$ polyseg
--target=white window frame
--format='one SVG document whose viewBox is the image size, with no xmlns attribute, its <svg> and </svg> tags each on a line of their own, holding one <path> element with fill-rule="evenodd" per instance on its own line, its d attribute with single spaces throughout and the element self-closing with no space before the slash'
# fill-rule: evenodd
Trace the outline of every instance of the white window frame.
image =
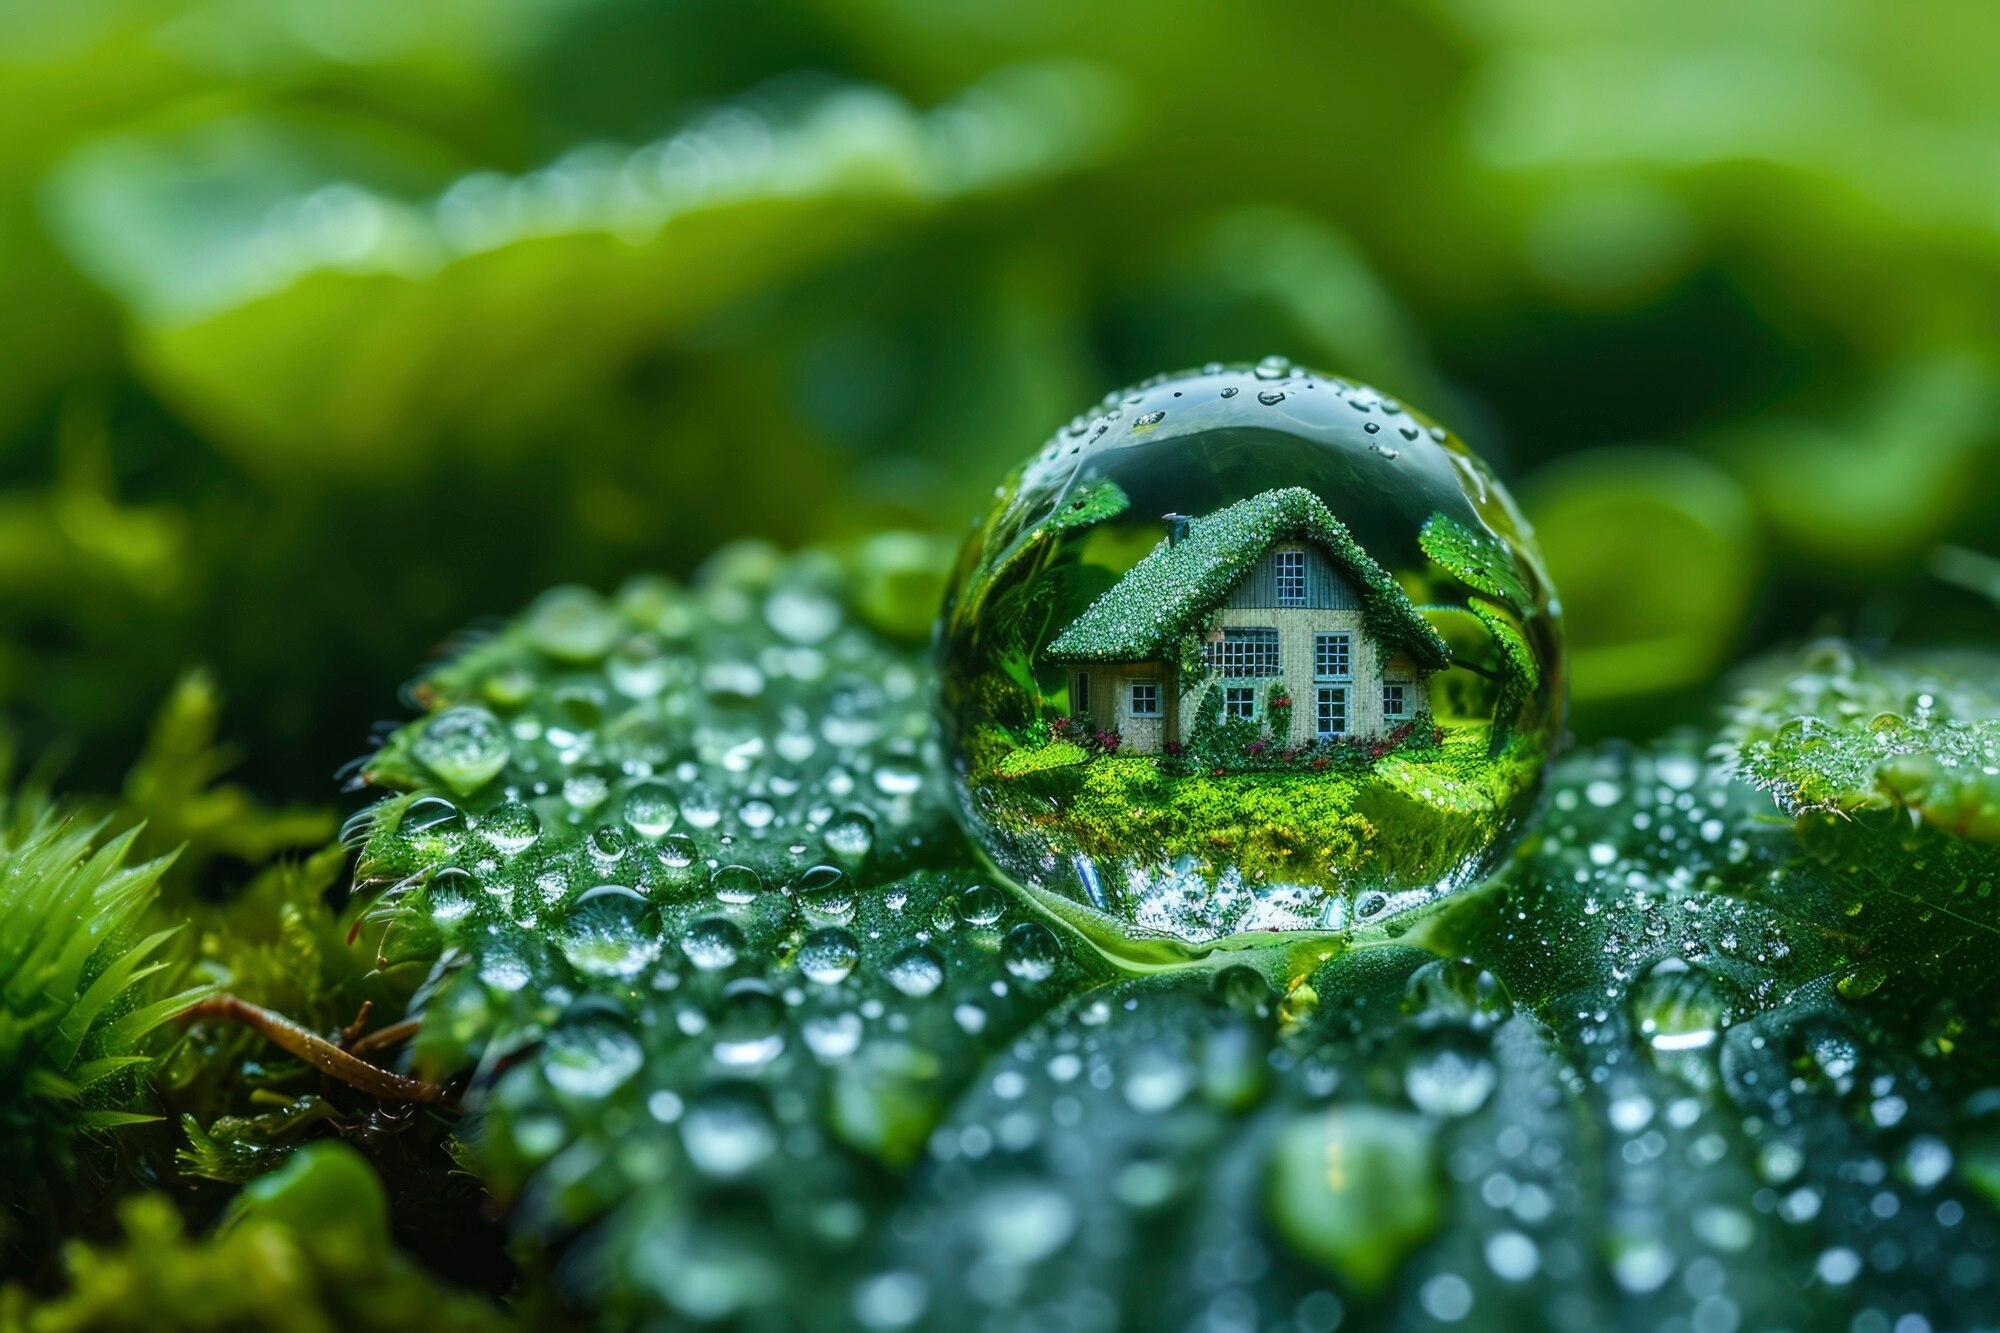
<svg viewBox="0 0 2000 1333">
<path fill-rule="evenodd" d="M 1224 688 L 1223 707 L 1223 717 L 1239 717 L 1255 720 L 1257 716 L 1257 698 L 1259 691 L 1253 686 L 1230 686 Z"/>
<path fill-rule="evenodd" d="M 1324 741 L 1348 735 L 1350 719 L 1348 710 L 1349 690 L 1345 685 L 1321 685 L 1316 687 L 1314 723 L 1316 737 Z M 1337 726 L 1329 726 L 1337 720 Z"/>
<path fill-rule="evenodd" d="M 1090 698 L 1090 680 L 1088 672 L 1074 672 L 1071 693 L 1071 707 L 1072 715 L 1080 716 L 1089 714 Z"/>
<path fill-rule="evenodd" d="M 1157 718 L 1163 715 L 1162 701 L 1160 694 L 1160 683 L 1156 678 L 1132 679 L 1128 684 L 1128 711 L 1130 716 L 1138 718 Z M 1140 694 L 1141 689 L 1151 692 L 1150 706 L 1141 707 Z"/>
<path fill-rule="evenodd" d="M 1277 605 L 1281 607 L 1305 607 L 1308 603 L 1308 579 L 1306 553 L 1302 548 L 1281 548 L 1274 555 L 1274 586 Z"/>
<path fill-rule="evenodd" d="M 1383 681 L 1383 714 L 1386 719 L 1407 720 L 1410 716 L 1410 695 L 1411 683 L 1405 680 L 1395 679 Z M 1399 706 L 1391 707 L 1391 691 L 1396 692 L 1399 697 Z"/>
<path fill-rule="evenodd" d="M 1346 681 L 1353 679 L 1353 634 L 1348 631 L 1324 631 L 1315 633 L 1313 643 L 1315 680 Z M 1343 669 L 1330 671 L 1321 669 L 1330 664 Z M 1338 644 L 1337 660 L 1331 650 Z"/>
<path fill-rule="evenodd" d="M 1278 629 L 1271 626 L 1226 626 L 1221 640 L 1210 644 L 1210 665 L 1227 679 L 1253 679 L 1275 677 L 1282 674 L 1282 661 Z"/>
</svg>

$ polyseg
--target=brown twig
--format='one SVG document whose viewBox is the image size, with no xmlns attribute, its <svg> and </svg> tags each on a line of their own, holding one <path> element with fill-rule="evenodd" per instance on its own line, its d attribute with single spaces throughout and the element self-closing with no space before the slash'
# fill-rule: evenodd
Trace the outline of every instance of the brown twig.
<svg viewBox="0 0 2000 1333">
<path fill-rule="evenodd" d="M 373 1007 L 373 1000 L 363 1000 L 355 1019 L 341 1030 L 339 1045 L 342 1049 L 352 1052 L 355 1048 L 357 1040 L 365 1029 Z"/>
<path fill-rule="evenodd" d="M 360 1058 L 282 1015 L 227 994 L 199 1001 L 182 1014 L 184 1019 L 215 1018 L 239 1022 L 331 1077 L 386 1100 L 435 1104 L 445 1101 L 447 1091 L 439 1084 L 390 1072 Z"/>
<path fill-rule="evenodd" d="M 349 1052 L 358 1055 L 388 1046 L 412 1036 L 419 1029 L 420 1021 L 416 1019 L 405 1019 L 359 1037 L 348 1045 Z"/>
</svg>

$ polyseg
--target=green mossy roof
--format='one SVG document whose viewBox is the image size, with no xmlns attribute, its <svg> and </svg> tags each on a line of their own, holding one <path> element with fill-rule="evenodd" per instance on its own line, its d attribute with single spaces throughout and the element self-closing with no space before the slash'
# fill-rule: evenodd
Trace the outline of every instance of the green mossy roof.
<svg viewBox="0 0 2000 1333">
<path fill-rule="evenodd" d="M 1046 649 L 1046 658 L 1058 661 L 1138 661 L 1163 656 L 1172 640 L 1192 628 L 1221 602 L 1273 543 L 1282 540 L 1310 540 L 1320 545 L 1362 590 L 1364 631 L 1386 649 L 1407 651 L 1423 669 L 1440 669 L 1448 663 L 1448 650 L 1442 638 L 1414 606 L 1394 579 L 1361 548 L 1345 527 L 1316 495 L 1297 487 L 1270 490 L 1191 522 L 1182 541 L 1162 542 L 1063 631 Z"/>
</svg>

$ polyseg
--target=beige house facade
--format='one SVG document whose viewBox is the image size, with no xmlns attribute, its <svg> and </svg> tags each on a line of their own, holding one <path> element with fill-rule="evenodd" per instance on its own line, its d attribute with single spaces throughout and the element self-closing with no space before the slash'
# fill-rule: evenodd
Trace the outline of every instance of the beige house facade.
<svg viewBox="0 0 2000 1333">
<path fill-rule="evenodd" d="M 1204 692 L 1212 683 L 1221 689 L 1224 713 L 1271 725 L 1271 700 L 1289 696 L 1293 707 L 1284 745 L 1302 747 L 1326 740 L 1384 736 L 1426 708 L 1425 676 L 1409 653 L 1385 649 L 1367 634 L 1357 592 L 1325 555 L 1304 543 L 1285 543 L 1268 551 L 1212 614 L 1202 632 L 1209 671 L 1185 677 L 1171 661 L 1076 664 L 1068 682 L 1070 713 L 1119 732 L 1122 749 L 1141 754 L 1160 753 L 1168 741 L 1185 741 Z M 1299 568 L 1305 568 L 1306 587 L 1299 587 Z"/>
</svg>

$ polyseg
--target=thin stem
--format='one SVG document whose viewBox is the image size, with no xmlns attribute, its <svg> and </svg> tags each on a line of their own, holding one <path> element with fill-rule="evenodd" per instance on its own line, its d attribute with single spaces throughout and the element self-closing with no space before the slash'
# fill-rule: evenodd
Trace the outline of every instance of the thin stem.
<svg viewBox="0 0 2000 1333">
<path fill-rule="evenodd" d="M 359 1055 L 388 1046 L 412 1036 L 418 1030 L 420 1023 L 418 1019 L 406 1019 L 361 1036 L 349 1044 L 348 1051 L 353 1054 Z"/>
<path fill-rule="evenodd" d="M 282 1015 L 227 994 L 199 1001 L 182 1014 L 184 1019 L 215 1018 L 239 1022 L 331 1077 L 386 1100 L 432 1104 L 444 1102 L 447 1091 L 439 1084 L 394 1073 L 361 1059 Z"/>
</svg>

